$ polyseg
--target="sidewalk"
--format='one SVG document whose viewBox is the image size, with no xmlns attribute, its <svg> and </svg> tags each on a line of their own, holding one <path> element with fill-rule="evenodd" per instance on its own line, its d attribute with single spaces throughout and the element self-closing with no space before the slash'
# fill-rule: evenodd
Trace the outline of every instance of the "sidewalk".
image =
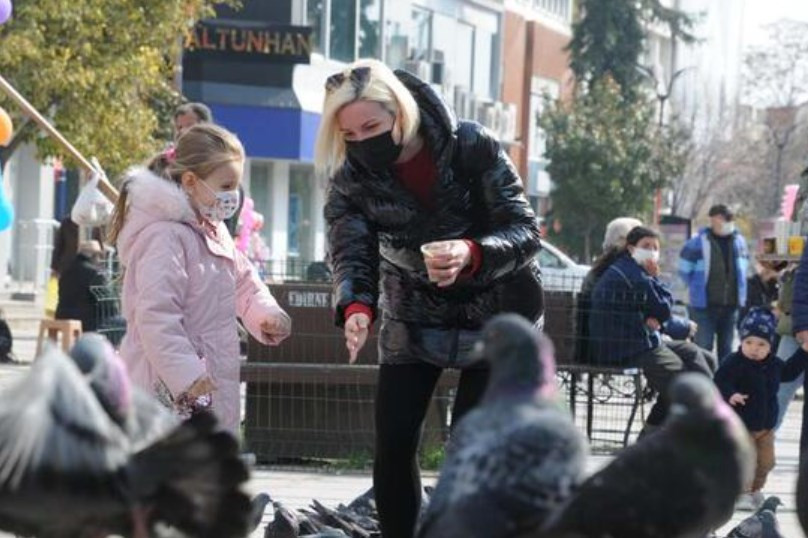
<svg viewBox="0 0 808 538">
<path fill-rule="evenodd" d="M 305 508 L 314 497 L 327 506 L 335 506 L 340 503 L 347 503 L 370 487 L 372 480 L 370 474 L 345 472 L 335 473 L 267 468 L 254 469 L 248 488 L 252 493 L 264 491 L 291 508 Z M 795 511 L 795 488 L 798 460 L 798 447 L 802 415 L 802 402 L 798 401 L 791 405 L 776 442 L 777 466 L 771 474 L 764 492 L 768 495 L 778 495 L 785 504 L 778 512 L 782 535 L 790 538 L 803 536 Z M 30 361 L 35 351 L 36 334 L 23 333 L 15 336 L 15 349 L 22 360 Z M 0 365 L 0 390 L 20 379 L 29 369 L 25 366 Z M 588 466 L 591 472 L 605 466 L 612 458 L 608 456 L 592 456 Z M 750 514 L 737 511 L 731 522 L 719 531 L 719 536 L 724 536 L 739 521 Z M 435 481 L 435 473 L 426 473 L 423 483 L 428 484 Z M 263 538 L 263 527 L 253 534 L 251 538 Z M 271 519 L 272 512 L 270 506 L 264 518 L 264 524 Z M 12 538 L 8 534 L 0 533 L 0 538 Z"/>
</svg>

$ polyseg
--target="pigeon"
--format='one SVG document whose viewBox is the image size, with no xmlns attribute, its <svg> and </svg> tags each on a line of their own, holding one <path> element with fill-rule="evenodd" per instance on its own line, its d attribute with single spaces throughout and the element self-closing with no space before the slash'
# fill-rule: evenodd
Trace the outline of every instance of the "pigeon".
<svg viewBox="0 0 808 538">
<path fill-rule="evenodd" d="M 250 525 L 248 532 L 249 535 L 259 527 L 264 515 L 267 506 L 272 500 L 270 496 L 266 493 L 262 492 L 253 497 L 251 502 Z"/>
<path fill-rule="evenodd" d="M 273 502 L 274 516 L 271 522 L 265 527 L 264 538 L 297 538 L 300 534 L 300 525 L 298 517 L 279 502 Z M 316 533 L 320 529 L 311 529 Z"/>
<path fill-rule="evenodd" d="M 805 534 L 808 535 L 808 452 L 805 456 L 801 455 L 798 471 L 796 498 L 798 520 Z M 800 452 L 802 453 L 804 449 L 800 446 Z"/>
<path fill-rule="evenodd" d="M 475 353 L 490 362 L 490 378 L 480 404 L 459 422 L 447 446 L 447 456 L 425 514 L 420 520 L 416 534 L 417 538 L 493 538 L 514 536 L 517 532 L 540 525 L 547 516 L 561 505 L 583 479 L 587 445 L 567 414 L 557 407 L 552 399 L 555 389 L 555 366 L 550 342 L 526 319 L 515 314 L 502 314 L 491 319 L 483 329 L 482 339 L 477 345 Z"/>
<path fill-rule="evenodd" d="M 737 416 L 724 402 L 710 379 L 698 373 L 682 373 L 674 380 L 670 388 L 670 416 L 660 429 L 622 452 L 605 468 L 588 479 L 561 510 L 552 517 L 541 531 L 524 535 L 519 538 L 607 538 L 612 537 L 701 538 L 730 519 L 733 513 L 735 501 L 743 486 L 751 481 L 755 460 L 754 451 L 745 428 Z"/>
<path fill-rule="evenodd" d="M 370 487 L 369 489 L 349 503 L 346 508 L 360 515 L 376 517 L 377 516 L 374 487 Z"/>
<path fill-rule="evenodd" d="M 745 519 L 730 531 L 726 538 L 784 538 L 780 531 L 776 516 L 777 507 L 782 505 L 781 499 L 775 496 L 770 496 L 763 503 L 756 513 Z"/>
<path fill-rule="evenodd" d="M 27 536 L 85 538 L 112 535 L 135 538 L 147 538 L 154 535 L 161 524 L 197 538 L 234 538 L 243 536 L 247 530 L 250 502 L 239 488 L 249 477 L 238 457 L 238 443 L 230 434 L 218 431 L 215 417 L 203 412 L 180 424 L 146 394 L 131 387 L 123 367 L 111 346 L 98 340 L 99 336 L 87 334 L 79 342 L 73 359 L 50 345 L 20 382 L 0 395 L 0 530 Z M 152 416 L 141 411 L 139 404 L 146 406 Z"/>
</svg>

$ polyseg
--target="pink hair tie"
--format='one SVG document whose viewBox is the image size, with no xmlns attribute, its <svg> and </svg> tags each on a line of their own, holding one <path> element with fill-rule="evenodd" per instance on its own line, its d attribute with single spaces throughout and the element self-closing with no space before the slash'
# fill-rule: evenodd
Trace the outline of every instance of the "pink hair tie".
<svg viewBox="0 0 808 538">
<path fill-rule="evenodd" d="M 172 146 L 165 151 L 164 154 L 165 157 L 168 162 L 174 162 L 176 159 L 176 147 Z"/>
</svg>

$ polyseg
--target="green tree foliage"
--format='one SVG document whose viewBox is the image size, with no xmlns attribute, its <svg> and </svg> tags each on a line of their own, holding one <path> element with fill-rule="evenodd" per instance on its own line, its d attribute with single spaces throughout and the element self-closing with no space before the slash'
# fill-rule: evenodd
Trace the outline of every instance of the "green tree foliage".
<svg viewBox="0 0 808 538">
<path fill-rule="evenodd" d="M 561 228 L 554 239 L 571 251 L 589 261 L 598 249 L 606 225 L 611 219 L 621 216 L 643 216 L 651 210 L 656 190 L 664 186 L 670 178 L 681 173 L 685 163 L 687 145 L 682 133 L 659 128 L 654 121 L 654 108 L 651 103 L 639 101 L 627 107 L 618 84 L 607 78 L 592 85 L 590 91 L 580 94 L 573 104 L 551 104 L 541 120 L 542 127 L 548 132 L 547 152 L 548 172 L 556 185 L 552 195 L 554 216 L 560 221 Z"/>
<path fill-rule="evenodd" d="M 183 36 L 199 18 L 213 15 L 212 5 L 221 3 L 236 4 L 231 0 L 15 0 L 14 17 L 0 28 L 0 73 L 41 112 L 86 156 L 96 155 L 111 175 L 144 158 L 164 144 L 173 106 L 181 100 L 173 85 Z M 18 127 L 15 138 L 7 148 L 0 148 L 0 159 L 6 160 L 25 141 L 35 140 L 41 156 L 65 156 L 62 149 L 23 120 L 21 112 L 5 95 L 0 95 L 0 103 L 13 117 Z"/>
<path fill-rule="evenodd" d="M 659 0 L 580 0 L 581 17 L 573 26 L 573 38 L 568 47 L 572 57 L 571 66 L 577 80 L 589 86 L 609 76 L 616 82 L 627 99 L 632 100 L 638 97 L 638 90 L 643 80 L 643 75 L 638 69 L 638 62 L 644 48 L 647 26 L 658 24 L 669 29 L 673 38 L 692 43 L 694 36 L 690 31 L 693 23 L 693 17 L 680 11 L 663 6 Z"/>
</svg>

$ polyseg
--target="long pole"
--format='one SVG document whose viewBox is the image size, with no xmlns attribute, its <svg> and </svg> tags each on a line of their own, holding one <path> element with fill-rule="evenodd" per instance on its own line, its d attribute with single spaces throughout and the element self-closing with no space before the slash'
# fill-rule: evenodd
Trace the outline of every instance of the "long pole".
<svg viewBox="0 0 808 538">
<path fill-rule="evenodd" d="M 34 121 L 53 138 L 90 173 L 94 173 L 96 171 L 92 164 L 33 107 L 5 78 L 0 75 L 0 90 L 2 90 Z M 118 191 L 107 179 L 102 176 L 98 184 L 99 189 L 108 199 L 114 203 L 118 197 Z"/>
</svg>

